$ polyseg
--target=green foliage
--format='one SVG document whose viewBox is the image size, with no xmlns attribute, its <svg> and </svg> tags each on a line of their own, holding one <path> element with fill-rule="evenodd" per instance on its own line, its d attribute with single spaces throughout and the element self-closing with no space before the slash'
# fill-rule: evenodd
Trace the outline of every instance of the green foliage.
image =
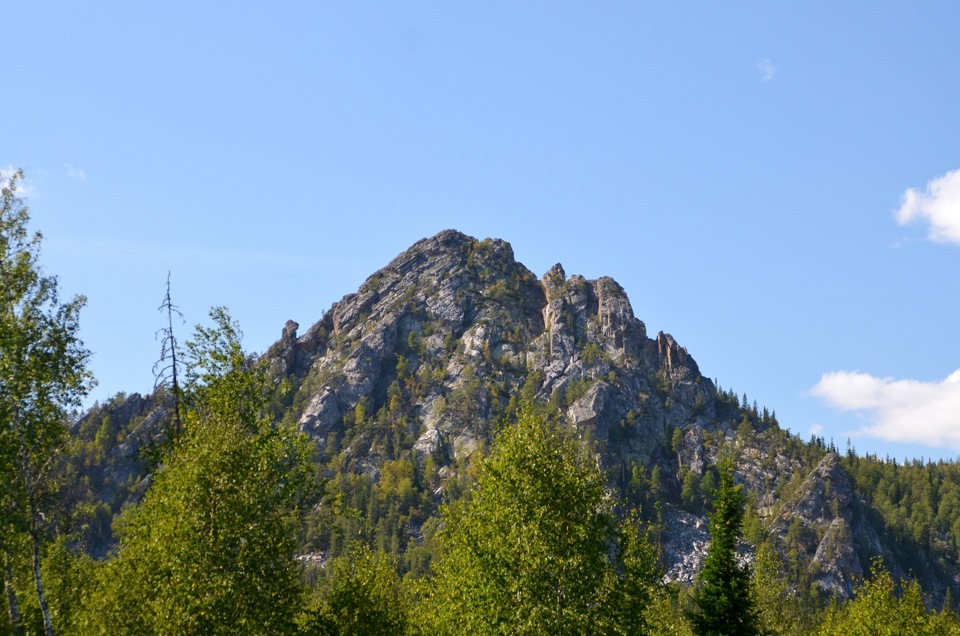
<svg viewBox="0 0 960 636">
<path fill-rule="evenodd" d="M 756 608 L 759 623 L 762 633 L 779 636 L 798 636 L 811 633 L 817 617 L 817 609 L 788 584 L 785 566 L 776 549 L 771 543 L 763 542 L 757 546 L 754 555 L 753 575 L 751 581 L 751 592 Z"/>
<path fill-rule="evenodd" d="M 123 446 L 128 436 L 143 423 L 143 414 L 133 415 L 128 411 L 123 419 L 117 414 L 124 410 L 126 396 L 120 393 L 103 404 L 96 405 L 85 414 L 55 465 L 53 475 L 60 487 L 57 518 L 59 532 L 69 535 L 71 544 L 96 557 L 104 556 L 114 542 L 112 527 L 113 518 L 127 502 L 138 499 L 142 492 L 139 486 L 140 476 L 147 472 L 149 464 L 146 457 Z M 156 399 L 143 401 L 143 408 L 148 409 L 164 398 L 162 392 Z"/>
<path fill-rule="evenodd" d="M 701 495 L 700 478 L 696 473 L 691 470 L 687 470 L 684 474 L 682 483 L 681 500 L 684 508 L 691 513 L 700 514 L 703 510 L 703 499 Z"/>
<path fill-rule="evenodd" d="M 700 498 L 705 508 L 708 508 L 713 504 L 716 493 L 717 485 L 717 473 L 715 467 L 708 467 L 704 472 L 699 484 Z"/>
<path fill-rule="evenodd" d="M 655 591 L 644 611 L 650 634 L 655 634 L 659 636 L 693 636 L 694 633 L 682 609 L 683 601 L 680 590 L 672 586 L 664 586 Z"/>
<path fill-rule="evenodd" d="M 585 364 L 592 365 L 600 360 L 604 358 L 604 353 L 596 343 L 592 342 L 587 342 L 580 351 L 581 358 Z"/>
<path fill-rule="evenodd" d="M 44 276 L 39 265 L 40 233 L 30 233 L 27 228 L 29 217 L 27 207 L 16 192 L 23 173 L 19 172 L 0 183 L 0 520 L 0 557 L 4 564 L 4 586 L 9 597 L 19 593 L 9 572 L 21 562 L 30 560 L 38 602 L 46 634 L 53 634 L 53 626 L 44 588 L 40 558 L 47 531 L 47 514 L 57 488 L 51 469 L 66 443 L 65 417 L 68 409 L 77 406 L 94 382 L 86 367 L 89 355 L 79 338 L 79 313 L 85 302 L 85 298 L 77 297 L 66 303 L 60 302 L 56 277 Z M 24 535 L 30 538 L 27 542 L 19 540 Z"/>
<path fill-rule="evenodd" d="M 670 447 L 673 452 L 678 455 L 678 459 L 681 451 L 683 447 L 683 440 L 684 436 L 682 430 L 679 428 L 674 428 L 671 437 L 671 442 Z"/>
<path fill-rule="evenodd" d="M 667 369 L 656 369 L 653 384 L 661 398 L 638 392 L 639 407 L 608 427 L 609 475 L 601 475 L 591 443 L 527 410 L 545 384 L 543 371 L 525 372 L 536 334 L 508 306 L 538 283 L 526 273 L 508 269 L 499 242 L 475 242 L 464 251 L 474 281 L 488 285 L 482 295 L 460 286 L 456 299 L 501 311 L 483 318 L 481 355 L 466 359 L 463 341 L 431 319 L 409 287 L 397 305 L 421 313 L 400 324 L 396 350 L 382 364 L 383 381 L 345 410 L 344 417 L 319 439 L 309 466 L 307 441 L 292 430 L 309 399 L 340 382 L 341 366 L 299 366 L 272 388 L 239 349 L 239 331 L 224 311 L 214 311 L 215 327 L 201 328 L 186 350 L 185 433 L 163 448 L 155 467 L 128 451 L 152 434 L 139 428 L 144 414 L 169 402 L 161 389 L 137 417 L 119 416 L 124 395 L 88 412 L 65 447 L 63 413 L 89 385 L 85 352 L 76 337 L 76 316 L 83 299 L 58 303 L 55 279 L 42 277 L 36 265 L 39 238 L 25 232 L 26 213 L 12 186 L 4 189 L 0 301 L 0 553 L 8 604 L 19 598 L 24 630 L 38 633 L 52 624 L 65 633 L 281 633 L 299 628 L 313 633 L 401 633 L 410 631 L 415 610 L 428 633 L 719 633 L 812 634 L 823 610 L 810 595 L 809 548 L 823 538 L 797 519 L 781 545 L 768 544 L 766 525 L 779 511 L 744 506 L 742 489 L 712 467 L 698 475 L 682 463 L 686 443 L 707 459 L 741 450 L 744 461 L 757 461 L 756 478 L 779 487 L 773 499 L 793 500 L 813 465 L 835 447 L 814 436 L 808 444 L 778 427 L 775 414 L 719 386 L 713 402 L 697 391 L 693 413 L 719 413 L 707 432 L 694 420 L 665 425 L 666 445 L 642 456 L 612 449 L 634 450 L 675 384 Z M 894 539 L 893 558 L 928 581 L 949 584 L 960 543 L 960 476 L 955 463 L 894 462 L 856 456 L 851 448 L 843 464 L 868 502 L 867 521 Z M 917 584 L 890 587 L 877 577 L 851 603 L 831 608 L 823 633 L 854 633 L 852 624 L 943 634 L 956 628 L 952 613 L 923 611 Z M 664 506 L 678 504 L 697 515 L 714 505 L 711 552 L 696 588 L 656 585 L 653 549 L 647 539 L 664 531 Z M 599 321 L 576 325 L 570 307 L 562 312 L 586 363 L 605 366 L 597 374 L 617 388 L 629 388 L 631 360 L 611 361 L 595 338 Z M 424 408 L 432 401 L 445 426 L 438 448 L 426 456 L 410 449 L 421 434 Z M 583 377 L 554 392 L 542 411 L 556 416 L 586 394 L 598 379 Z M 296 552 L 324 553 L 329 566 L 304 574 L 315 587 L 311 609 L 304 611 L 305 586 L 291 556 Z M 331 335 L 318 331 L 324 348 L 355 347 L 376 321 Z M 733 558 L 740 531 L 757 546 L 754 579 Z M 32 547 L 41 559 L 50 619 L 44 617 L 33 573 Z M 478 442 L 475 452 L 450 457 L 461 426 Z M 314 507 L 316 474 L 329 478 L 328 505 Z M 124 506 L 116 553 L 111 522 Z M 33 392 L 32 381 L 61 383 L 45 394 Z M 424 601 L 417 609 L 397 573 Z M 60 345 L 59 359 L 42 357 Z M 737 445 L 726 445 L 733 425 Z M 481 460 L 492 439 L 494 455 Z"/>
<path fill-rule="evenodd" d="M 842 461 L 857 490 L 879 514 L 875 521 L 884 526 L 897 557 L 908 569 L 928 579 L 931 574 L 945 582 L 952 582 L 953 573 L 948 565 L 960 549 L 960 473 L 955 462 L 925 462 L 917 459 L 903 464 L 889 458 L 882 460 L 870 454 L 859 458 L 851 447 Z"/>
<path fill-rule="evenodd" d="M 660 589 L 656 550 L 648 539 L 648 529 L 641 519 L 639 511 L 635 511 L 617 524 L 615 536 L 616 550 L 612 566 L 607 572 L 606 597 L 601 599 L 599 606 L 605 613 L 604 620 L 593 628 L 599 632 L 636 635 L 657 632 L 649 628 L 646 610 L 651 598 Z"/>
<path fill-rule="evenodd" d="M 87 585 L 94 575 L 95 563 L 88 555 L 70 548 L 68 541 L 63 536 L 48 544 L 44 552 L 42 568 L 50 603 L 51 619 L 58 633 L 70 634 L 79 632 L 78 617 Z M 39 628 L 42 624 L 38 615 L 33 621 Z"/>
<path fill-rule="evenodd" d="M 551 413 L 558 413 L 563 412 L 576 402 L 586 395 L 596 381 L 588 377 L 584 377 L 577 380 L 572 380 L 567 382 L 558 389 L 554 390 L 550 397 L 546 408 Z"/>
<path fill-rule="evenodd" d="M 699 636 L 749 636 L 760 633 L 757 614 L 750 592 L 750 572 L 748 567 L 739 565 L 736 560 L 737 543 L 741 536 L 745 499 L 741 486 L 735 484 L 731 464 L 727 463 L 721 466 L 719 488 L 717 492 L 714 511 L 710 518 L 711 542 L 692 598 L 694 605 L 689 616 L 695 634 Z"/>
<path fill-rule="evenodd" d="M 755 441 L 755 436 L 754 427 L 749 416 L 745 414 L 738 425 L 737 434 L 737 443 L 742 446 L 751 446 Z"/>
<path fill-rule="evenodd" d="M 898 596 L 897 585 L 879 561 L 874 563 L 872 577 L 861 584 L 855 591 L 853 600 L 842 606 L 832 605 L 819 632 L 820 636 L 940 636 L 960 634 L 960 624 L 955 615 L 945 612 L 926 612 L 919 584 L 915 581 L 906 583 Z"/>
<path fill-rule="evenodd" d="M 211 311 L 216 327 L 197 327 L 196 339 L 188 344 L 190 388 L 185 430 L 153 477 L 153 483 L 140 506 L 132 509 L 123 518 L 118 556 L 102 565 L 81 619 L 85 633 L 191 634 L 290 633 L 302 599 L 299 569 L 294 560 L 294 532 L 315 494 L 306 439 L 285 427 L 273 425 L 259 413 L 266 400 L 266 383 L 261 373 L 249 368 L 239 343 L 239 330 L 222 308 Z"/>
<path fill-rule="evenodd" d="M 348 555 L 334 559 L 330 565 L 331 575 L 326 588 L 320 592 L 316 603 L 302 622 L 305 633 L 335 636 L 361 634 L 372 636 L 398 636 L 408 632 L 410 600 L 395 570 L 383 552 L 374 553 L 363 547 L 355 547 Z"/>
<path fill-rule="evenodd" d="M 426 620 L 436 634 L 547 634 L 644 633 L 643 615 L 637 610 L 645 605 L 655 581 L 654 555 L 635 522 L 618 527 L 605 491 L 604 480 L 591 451 L 554 423 L 545 421 L 526 410 L 515 425 L 503 430 L 489 458 L 482 464 L 478 481 L 469 499 L 444 510 L 443 550 L 425 605 Z"/>
</svg>

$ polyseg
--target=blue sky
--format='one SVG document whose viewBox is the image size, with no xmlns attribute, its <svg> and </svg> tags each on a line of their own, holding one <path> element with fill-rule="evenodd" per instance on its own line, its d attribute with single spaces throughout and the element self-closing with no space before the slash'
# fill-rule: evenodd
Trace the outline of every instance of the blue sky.
<svg viewBox="0 0 960 636">
<path fill-rule="evenodd" d="M 264 351 L 291 317 L 305 327 L 411 243 L 449 227 L 511 242 L 518 259 L 540 276 L 558 260 L 569 274 L 618 279 L 650 332 L 668 331 L 690 350 L 705 374 L 777 411 L 781 424 L 806 437 L 812 432 L 882 455 L 955 458 L 960 448 L 960 282 L 960 39 L 960 4 L 944 2 L 804 3 L 320 3 L 187 3 L 19 2 L 5 8 L 0 54 L 6 62 L 0 102 L 0 167 L 22 166 L 34 226 L 45 233 L 42 261 L 67 293 L 89 297 L 81 323 L 99 383 L 90 400 L 151 388 L 165 279 L 171 270 L 174 298 L 191 325 L 204 320 L 207 307 L 225 304 L 242 324 L 248 349 Z"/>
</svg>

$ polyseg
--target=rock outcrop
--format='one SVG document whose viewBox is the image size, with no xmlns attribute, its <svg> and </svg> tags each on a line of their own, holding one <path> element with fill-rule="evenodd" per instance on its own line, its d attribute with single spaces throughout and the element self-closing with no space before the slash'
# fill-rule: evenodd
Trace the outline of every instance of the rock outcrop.
<svg viewBox="0 0 960 636">
<path fill-rule="evenodd" d="M 632 431 L 612 454 L 649 462 L 662 445 L 667 431 L 699 422 L 708 427 L 715 419 L 713 382 L 701 376 L 694 359 L 667 334 L 648 339 L 644 323 L 636 318 L 624 290 L 611 278 L 590 279 L 567 275 L 558 263 L 540 279 L 515 260 L 511 245 L 499 240 L 478 241 L 451 229 L 419 242 L 368 279 L 357 293 L 345 296 L 302 336 L 296 337 L 297 322 L 289 321 L 267 355 L 278 377 L 292 375 L 298 380 L 293 402 L 300 428 L 325 445 L 332 436 L 342 440 L 356 423 L 357 406 L 370 415 L 390 405 L 391 387 L 400 379 L 417 387 L 407 398 L 414 402 L 408 424 L 419 453 L 437 453 L 448 463 L 489 442 L 487 431 L 510 397 L 524 388 L 538 399 L 556 403 L 574 425 L 598 440 L 607 440 L 610 428 L 630 419 Z"/>
<path fill-rule="evenodd" d="M 876 531 L 858 512 L 862 510 L 864 504 L 857 499 L 850 481 L 834 453 L 828 453 L 801 483 L 795 495 L 787 500 L 770 525 L 770 531 L 797 547 L 800 553 L 811 564 L 812 578 L 824 591 L 844 597 L 849 596 L 858 582 L 869 569 L 869 559 L 882 555 L 882 543 Z"/>
</svg>

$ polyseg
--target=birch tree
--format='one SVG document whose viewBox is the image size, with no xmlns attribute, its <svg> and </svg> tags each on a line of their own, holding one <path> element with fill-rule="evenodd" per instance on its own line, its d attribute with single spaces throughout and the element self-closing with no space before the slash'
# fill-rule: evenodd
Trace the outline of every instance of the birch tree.
<svg viewBox="0 0 960 636">
<path fill-rule="evenodd" d="M 69 410 L 77 406 L 93 384 L 92 375 L 85 369 L 89 354 L 79 337 L 79 313 L 86 300 L 80 295 L 64 303 L 59 298 L 57 278 L 44 274 L 39 265 L 41 233 L 28 231 L 29 211 L 18 192 L 23 172 L 17 171 L 3 178 L 0 196 L 0 518 L 0 547 L 4 568 L 4 585 L 12 631 L 19 631 L 19 603 L 12 573 L 15 565 L 24 559 L 29 560 L 46 635 L 54 633 L 40 566 L 42 542 L 45 536 L 45 506 L 54 489 L 50 474 L 55 459 L 64 446 L 67 434 L 65 419 Z"/>
</svg>

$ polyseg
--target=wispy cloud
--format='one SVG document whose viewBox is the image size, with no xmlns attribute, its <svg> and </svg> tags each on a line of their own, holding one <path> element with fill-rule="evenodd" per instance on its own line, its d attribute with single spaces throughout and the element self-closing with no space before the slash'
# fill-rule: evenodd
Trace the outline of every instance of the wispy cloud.
<svg viewBox="0 0 960 636">
<path fill-rule="evenodd" d="M 320 263 L 320 259 L 292 255 L 248 250 L 227 249 L 185 245 L 175 245 L 152 243 L 122 239 L 115 239 L 67 237 L 49 239 L 48 247 L 64 254 L 82 258 L 123 261 L 124 260 L 191 263 L 197 265 L 210 265 L 233 268 L 257 265 L 272 265 L 296 268 L 316 267 Z"/>
<path fill-rule="evenodd" d="M 945 447 L 960 451 L 960 369 L 940 382 L 925 382 L 907 379 L 899 380 L 887 377 L 876 377 L 866 373 L 841 371 L 826 373 L 810 392 L 839 410 L 857 412 L 868 421 L 859 433 L 889 441 L 918 443 L 934 447 Z"/>
<path fill-rule="evenodd" d="M 777 70 L 770 59 L 766 58 L 758 61 L 757 67 L 760 71 L 762 81 L 768 81 L 773 78 Z"/>
<path fill-rule="evenodd" d="M 84 170 L 73 165 L 69 163 L 64 163 L 63 166 L 66 171 L 67 176 L 72 179 L 76 181 L 81 183 L 85 181 L 87 177 Z"/>
<path fill-rule="evenodd" d="M 25 179 L 21 179 L 16 186 L 15 193 L 17 197 L 28 197 L 36 194 L 36 187 L 28 183 L 27 183 Z M 8 166 L 0 168 L 0 184 L 6 185 L 13 177 L 18 170 L 12 166 Z"/>
<path fill-rule="evenodd" d="M 935 242 L 960 244 L 960 168 L 929 182 L 924 192 L 913 189 L 909 189 L 905 192 L 901 206 L 896 212 L 897 221 L 901 226 L 917 220 L 924 221 L 929 225 L 927 238 Z"/>
</svg>

